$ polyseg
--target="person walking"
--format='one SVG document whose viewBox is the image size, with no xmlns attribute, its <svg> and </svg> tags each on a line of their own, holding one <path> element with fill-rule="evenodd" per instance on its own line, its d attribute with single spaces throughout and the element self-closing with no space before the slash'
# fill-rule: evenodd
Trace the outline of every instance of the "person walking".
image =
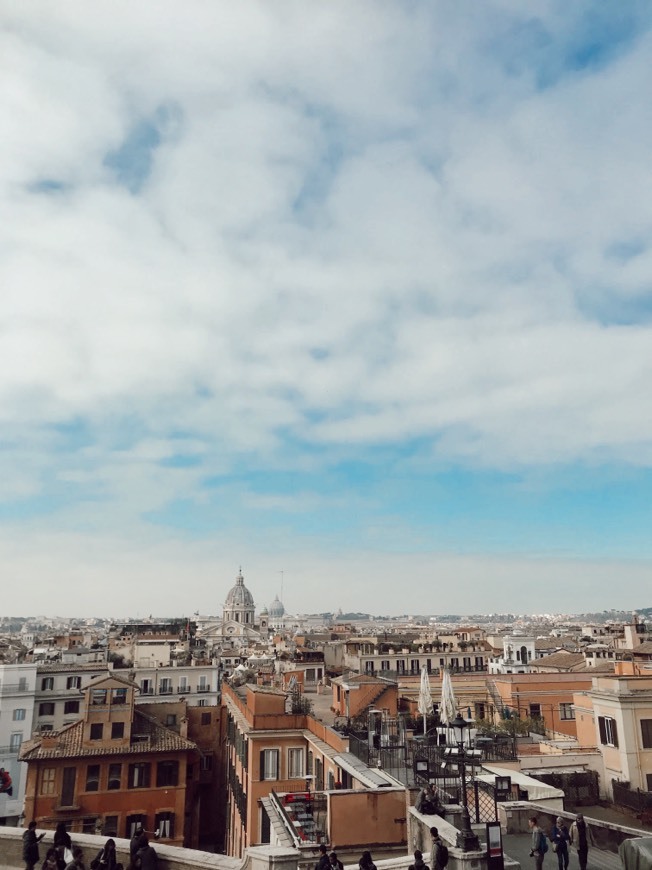
<svg viewBox="0 0 652 870">
<path fill-rule="evenodd" d="M 545 853 L 547 850 L 547 846 L 544 833 L 538 825 L 538 820 L 536 816 L 531 816 L 527 822 L 531 831 L 531 846 L 530 857 L 535 857 L 535 866 L 536 870 L 542 870 Z"/>
<path fill-rule="evenodd" d="M 57 852 L 57 861 L 59 870 L 63 870 L 72 859 L 72 842 L 69 833 L 67 832 L 65 822 L 59 821 L 56 826 L 53 840 L 54 846 Z"/>
<path fill-rule="evenodd" d="M 359 861 L 359 870 L 377 870 L 376 866 L 373 861 L 370 851 L 364 851 Z"/>
<path fill-rule="evenodd" d="M 409 866 L 409 870 L 429 870 L 428 865 L 425 864 L 423 860 L 423 853 L 419 850 L 414 850 L 414 863 Z"/>
<path fill-rule="evenodd" d="M 568 844 L 570 840 L 569 830 L 561 817 L 557 817 L 555 824 L 552 829 L 551 834 L 551 841 L 553 845 L 553 849 L 556 853 L 558 861 L 558 870 L 568 870 L 569 862 L 569 853 Z"/>
<path fill-rule="evenodd" d="M 594 846 L 594 840 L 590 829 L 587 825 L 582 814 L 577 814 L 574 822 L 572 823 L 570 831 L 570 839 L 571 843 L 577 850 L 580 870 L 586 870 L 589 845 Z"/>
<path fill-rule="evenodd" d="M 25 870 L 34 870 L 35 865 L 39 862 L 39 852 L 38 843 L 44 838 L 45 832 L 37 836 L 36 831 L 36 821 L 30 821 L 28 827 L 23 834 L 23 859 L 25 863 Z"/>
<path fill-rule="evenodd" d="M 344 870 L 342 862 L 338 859 L 336 851 L 332 851 L 329 855 L 329 861 L 331 870 Z"/>
<path fill-rule="evenodd" d="M 330 862 L 327 846 L 323 843 L 319 845 L 319 857 L 317 862 L 315 866 L 315 870 L 330 870 Z"/>
<path fill-rule="evenodd" d="M 433 870 L 444 870 L 448 863 L 448 849 L 442 840 L 437 827 L 431 827 L 430 831 L 432 839 L 431 860 Z"/>
<path fill-rule="evenodd" d="M 115 841 L 110 837 L 99 851 L 97 855 L 90 863 L 91 870 L 123 870 L 122 864 L 118 864 Z"/>
<path fill-rule="evenodd" d="M 149 843 L 147 836 L 143 834 L 141 838 L 141 846 L 136 854 L 136 867 L 140 868 L 140 870 L 157 870 L 158 862 L 158 857 L 156 851 Z"/>
</svg>

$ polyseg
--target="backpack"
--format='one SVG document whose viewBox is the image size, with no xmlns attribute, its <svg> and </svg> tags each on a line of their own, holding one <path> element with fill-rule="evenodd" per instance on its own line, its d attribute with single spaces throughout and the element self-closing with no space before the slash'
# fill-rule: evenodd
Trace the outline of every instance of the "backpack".
<svg viewBox="0 0 652 870">
<path fill-rule="evenodd" d="M 446 845 L 441 844 L 439 847 L 438 858 L 438 863 L 443 869 L 447 866 L 449 859 L 449 851 Z"/>
<path fill-rule="evenodd" d="M 540 831 L 539 850 L 544 856 L 548 849 L 548 841 L 545 833 L 541 832 Z"/>
</svg>

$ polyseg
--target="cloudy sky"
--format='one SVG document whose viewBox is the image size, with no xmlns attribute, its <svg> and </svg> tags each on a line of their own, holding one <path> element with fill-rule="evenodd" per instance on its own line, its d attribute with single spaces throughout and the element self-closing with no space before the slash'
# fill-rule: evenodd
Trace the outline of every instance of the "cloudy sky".
<svg viewBox="0 0 652 870">
<path fill-rule="evenodd" d="M 396 2 L 37 2 L 7 1 L 0 12 L 0 562 L 3 613 L 165 614 L 218 612 L 239 567 L 260 606 L 281 590 L 290 611 L 363 610 L 379 613 L 590 610 L 651 605 L 652 536 L 652 101 L 652 12 L 649 3 L 523 2 L 519 0 Z"/>
</svg>

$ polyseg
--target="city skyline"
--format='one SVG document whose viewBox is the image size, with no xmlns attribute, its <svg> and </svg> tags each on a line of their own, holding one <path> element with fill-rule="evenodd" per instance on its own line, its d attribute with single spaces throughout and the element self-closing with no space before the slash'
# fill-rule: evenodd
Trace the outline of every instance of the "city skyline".
<svg viewBox="0 0 652 870">
<path fill-rule="evenodd" d="M 6 128 L 0 170 L 2 324 L 0 328 L 0 546 L 5 612 L 97 613 L 100 591 L 136 613 L 218 611 L 240 563 L 257 603 L 281 593 L 291 612 L 371 611 L 387 613 L 572 612 L 645 606 L 652 564 L 652 341 L 649 268 L 652 233 L 647 204 L 648 154 L 652 125 L 645 86 L 652 68 L 652 12 L 647 5 L 542 4 L 536 11 L 509 0 L 477 3 L 200 4 L 10 5 L 1 12 L 0 50 L 6 66 L 0 101 Z"/>
</svg>

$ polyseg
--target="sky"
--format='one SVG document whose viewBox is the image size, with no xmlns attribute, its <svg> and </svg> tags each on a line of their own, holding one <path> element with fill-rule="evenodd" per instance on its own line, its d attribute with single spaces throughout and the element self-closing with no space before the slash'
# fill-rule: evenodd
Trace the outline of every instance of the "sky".
<svg viewBox="0 0 652 870">
<path fill-rule="evenodd" d="M 0 10 L 0 560 L 4 614 L 165 615 L 219 612 L 240 566 L 259 608 L 281 592 L 288 612 L 361 611 L 382 614 L 573 612 L 650 606 L 652 555 L 652 101 L 652 10 L 649 4 L 502 0 L 275 2 L 8 2 Z"/>
</svg>

